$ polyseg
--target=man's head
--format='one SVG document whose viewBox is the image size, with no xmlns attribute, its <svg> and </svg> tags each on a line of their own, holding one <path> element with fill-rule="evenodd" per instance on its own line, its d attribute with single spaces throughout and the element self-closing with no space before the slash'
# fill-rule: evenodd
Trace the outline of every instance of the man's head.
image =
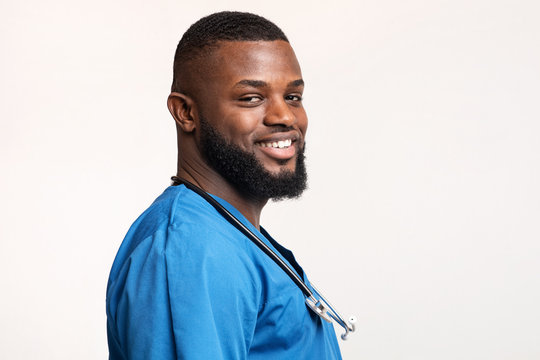
<svg viewBox="0 0 540 360">
<path fill-rule="evenodd" d="M 175 57 L 172 91 L 168 103 L 171 112 L 177 123 L 179 145 L 179 170 L 187 166 L 207 177 L 220 176 L 247 195 L 265 199 L 297 196 L 306 188 L 306 176 L 303 153 L 307 118 L 302 105 L 303 82 L 300 67 L 286 37 L 276 25 L 257 15 L 233 12 L 224 12 L 211 15 L 200 20 L 189 28 L 178 45 Z"/>
</svg>

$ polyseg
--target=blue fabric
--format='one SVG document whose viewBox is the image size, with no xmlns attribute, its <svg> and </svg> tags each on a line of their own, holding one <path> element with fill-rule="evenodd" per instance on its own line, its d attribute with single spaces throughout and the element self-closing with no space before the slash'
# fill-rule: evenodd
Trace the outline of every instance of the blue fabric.
<svg viewBox="0 0 540 360">
<path fill-rule="evenodd" d="M 223 218 L 216 210 L 197 194 L 181 185 L 168 188 L 132 225 L 118 252 L 111 271 L 107 288 L 107 327 L 110 359 L 296 359 L 342 359 L 332 325 L 323 321 L 306 307 L 303 293 L 278 266 L 254 244 Z M 307 282 L 302 270 L 297 264 L 292 253 L 279 245 L 262 229 L 260 233 L 231 205 L 217 197 L 218 201 L 275 250 L 279 248 L 283 258 L 288 264 L 293 263 Z"/>
</svg>

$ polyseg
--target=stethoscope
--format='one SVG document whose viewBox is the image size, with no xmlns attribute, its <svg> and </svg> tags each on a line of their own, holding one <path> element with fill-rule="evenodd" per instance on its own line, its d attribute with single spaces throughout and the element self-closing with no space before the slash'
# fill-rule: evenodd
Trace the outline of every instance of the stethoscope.
<svg viewBox="0 0 540 360">
<path fill-rule="evenodd" d="M 231 213 L 216 200 L 206 192 L 200 188 L 184 179 L 176 176 L 172 176 L 173 185 L 183 184 L 189 189 L 198 194 L 217 210 L 230 224 L 234 226 L 247 237 L 277 264 L 291 279 L 300 289 L 306 297 L 305 302 L 308 307 L 316 314 L 329 323 L 333 320 L 342 327 L 346 331 L 341 336 L 342 340 L 347 340 L 349 333 L 355 331 L 356 318 L 352 316 L 345 321 L 341 316 L 311 283 L 311 286 L 319 299 L 316 298 L 314 294 L 303 281 L 273 250 Z"/>
</svg>

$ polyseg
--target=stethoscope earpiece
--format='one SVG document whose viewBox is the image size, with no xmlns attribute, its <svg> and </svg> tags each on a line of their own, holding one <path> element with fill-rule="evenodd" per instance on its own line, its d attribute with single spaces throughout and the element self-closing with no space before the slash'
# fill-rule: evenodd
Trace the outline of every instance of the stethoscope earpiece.
<svg viewBox="0 0 540 360">
<path fill-rule="evenodd" d="M 350 316 L 347 320 L 347 324 L 346 324 L 349 331 L 347 331 L 343 334 L 341 336 L 342 340 L 347 340 L 348 338 L 349 332 L 354 332 L 355 330 L 355 325 L 357 321 L 357 318 L 354 316 Z"/>
</svg>

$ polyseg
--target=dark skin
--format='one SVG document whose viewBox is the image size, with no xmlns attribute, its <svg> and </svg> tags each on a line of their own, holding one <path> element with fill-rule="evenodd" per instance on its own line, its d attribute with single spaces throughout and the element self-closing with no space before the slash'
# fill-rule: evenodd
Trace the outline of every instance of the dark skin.
<svg viewBox="0 0 540 360">
<path fill-rule="evenodd" d="M 176 122 L 178 139 L 178 176 L 227 201 L 242 213 L 255 227 L 259 228 L 261 211 L 269 199 L 253 196 L 239 191 L 208 164 L 202 153 L 199 128 L 201 116 L 228 141 L 255 155 L 269 173 L 274 175 L 284 171 L 294 171 L 298 152 L 304 145 L 304 138 L 307 127 L 307 117 L 302 104 L 303 83 L 300 67 L 291 46 L 286 41 L 222 41 L 209 55 L 187 66 L 180 77 L 181 92 L 172 92 L 168 99 L 168 107 Z"/>
</svg>

